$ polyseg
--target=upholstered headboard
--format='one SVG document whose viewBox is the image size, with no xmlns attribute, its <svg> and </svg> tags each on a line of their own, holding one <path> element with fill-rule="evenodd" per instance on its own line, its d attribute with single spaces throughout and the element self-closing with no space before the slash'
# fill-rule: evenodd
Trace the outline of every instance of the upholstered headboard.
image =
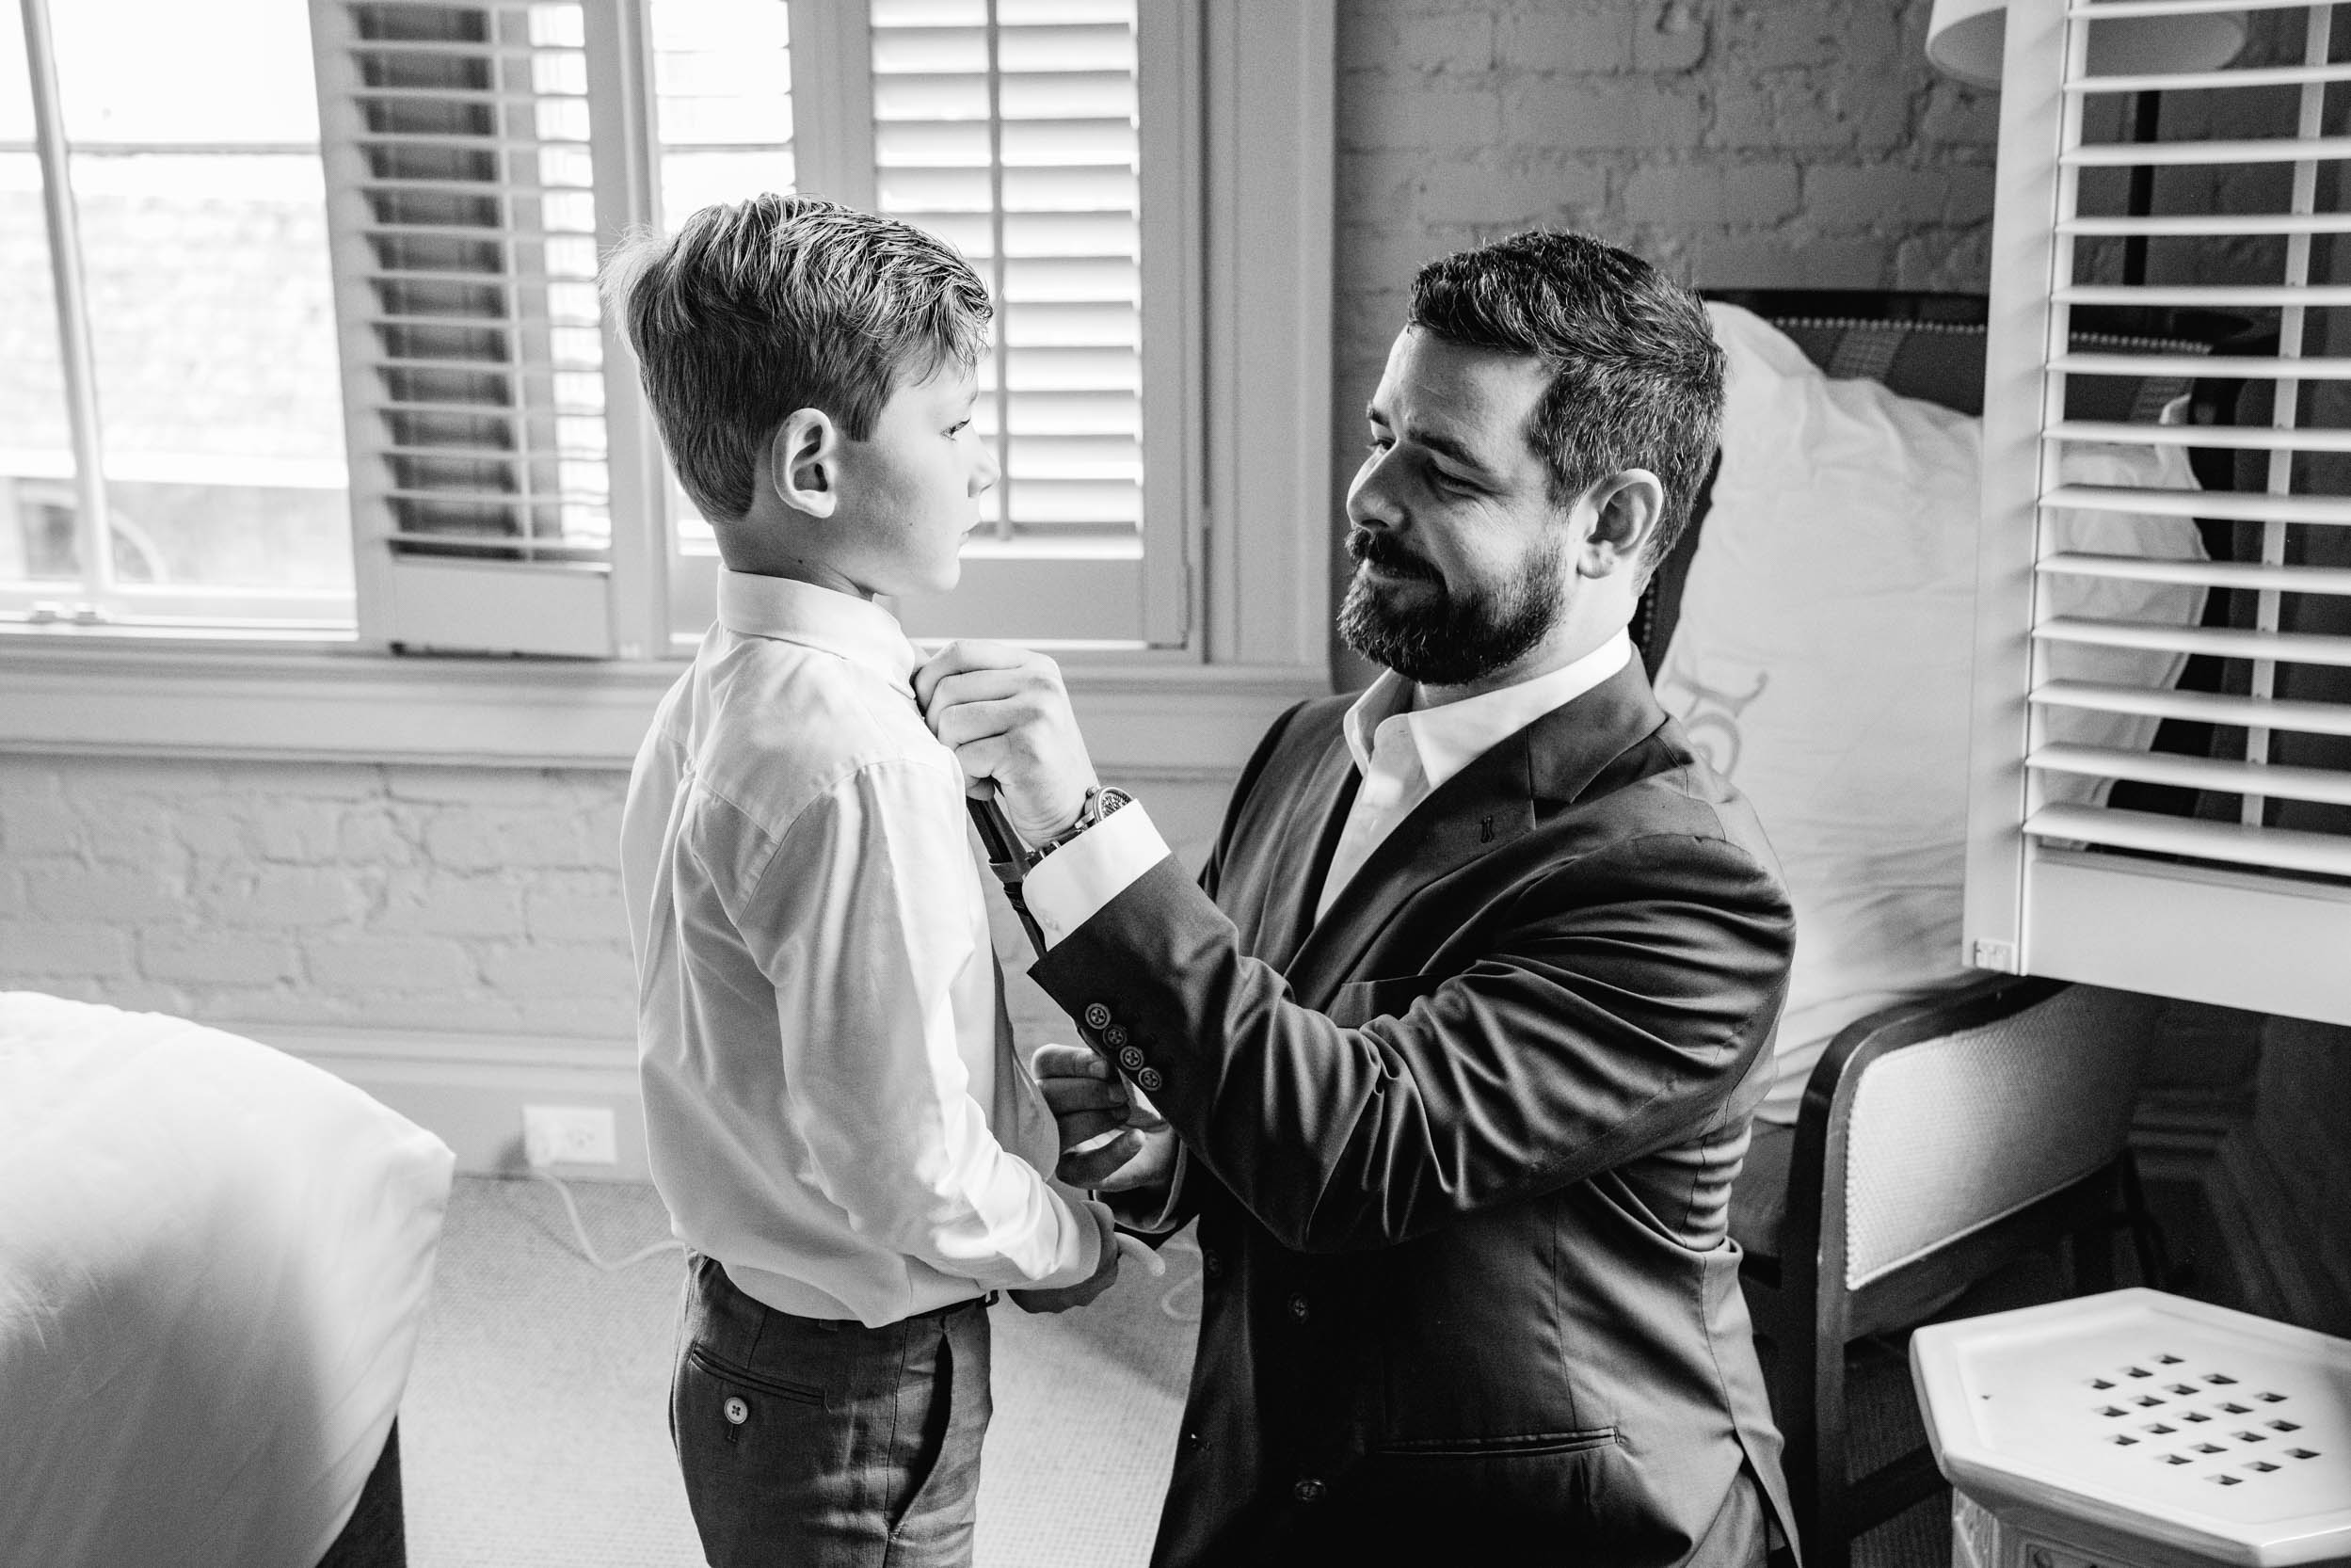
<svg viewBox="0 0 2351 1568">
<path fill-rule="evenodd" d="M 1706 298 L 1744 308 L 1776 326 L 1831 377 L 1867 377 L 1902 395 L 1925 399 L 1965 414 L 1981 415 L 1983 398 L 1987 300 L 1978 295 L 1902 291 L 1797 290 L 1701 290 Z M 2074 346 L 2094 350 L 2206 354 L 2245 338 L 2248 327 L 2242 318 L 2213 312 L 2111 307 L 2076 307 L 2071 315 Z M 2151 423 L 2182 392 L 2189 393 L 2192 424 L 2238 424 L 2236 404 L 2246 386 L 2242 379 L 2074 376 L 2068 380 L 2067 413 L 2076 419 Z M 1697 550 L 1715 480 L 1711 471 L 1697 498 L 1690 523 L 1648 586 L 1631 630 L 1654 680 L 1679 617 L 1681 592 Z M 2189 460 L 2207 489 L 2232 488 L 2234 454 L 2214 449 L 2192 449 Z M 2207 540 L 2208 552 L 2225 559 L 2230 553 L 2225 525 L 2215 525 Z"/>
</svg>

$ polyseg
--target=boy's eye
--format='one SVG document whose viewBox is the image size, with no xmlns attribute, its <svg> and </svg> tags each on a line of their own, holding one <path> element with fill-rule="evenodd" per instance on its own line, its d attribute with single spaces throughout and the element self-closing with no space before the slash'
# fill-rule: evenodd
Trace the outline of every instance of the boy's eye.
<svg viewBox="0 0 2351 1568">
<path fill-rule="evenodd" d="M 969 418 L 966 418 L 950 426 L 945 433 L 949 436 L 952 437 L 959 434 L 968 427 L 971 422 Z"/>
</svg>

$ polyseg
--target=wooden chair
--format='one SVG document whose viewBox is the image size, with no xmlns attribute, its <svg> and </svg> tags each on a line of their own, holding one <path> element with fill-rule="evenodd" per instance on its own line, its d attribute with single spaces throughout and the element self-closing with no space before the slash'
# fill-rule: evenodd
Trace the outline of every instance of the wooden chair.
<svg viewBox="0 0 2351 1568">
<path fill-rule="evenodd" d="M 2155 1002 L 2142 996 L 2001 975 L 1941 998 L 1894 1006 L 1855 1021 L 1832 1041 L 1808 1080 L 1786 1175 L 1787 1204 L 1777 1253 L 1750 1249 L 1740 1273 L 1762 1350 L 1808 1565 L 1844 1568 L 1853 1538 L 1933 1493 L 1943 1482 L 1925 1446 L 1860 1478 L 1848 1478 L 1847 1349 L 1860 1340 L 1924 1322 L 1968 1287 L 2024 1256 L 2066 1247 L 2075 1293 L 2112 1288 L 2115 1227 L 2132 1229 L 2143 1279 L 2162 1278 L 2160 1243 L 2142 1198 L 2127 1141 Z"/>
</svg>

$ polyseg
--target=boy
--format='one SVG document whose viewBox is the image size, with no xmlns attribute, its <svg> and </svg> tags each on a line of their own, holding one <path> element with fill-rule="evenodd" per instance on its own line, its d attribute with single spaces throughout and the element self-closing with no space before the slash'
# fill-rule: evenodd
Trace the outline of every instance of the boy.
<svg viewBox="0 0 2351 1568">
<path fill-rule="evenodd" d="M 1058 1152 L 1054 1124 L 1009 1038 L 955 757 L 926 729 L 908 680 L 921 659 L 874 597 L 951 589 L 962 542 L 999 471 L 970 419 L 991 307 L 979 279 L 944 245 L 904 225 L 810 198 L 765 196 L 696 213 L 674 239 L 632 241 L 607 263 L 606 300 L 621 313 L 679 479 L 714 529 L 723 560 L 716 624 L 660 709 L 632 772 L 623 824 L 623 874 L 639 979 L 641 1073 L 651 1173 L 691 1259 L 670 1406 L 673 1435 L 705 1555 L 716 1565 L 968 1564 L 982 1438 L 989 1415 L 987 1301 L 1008 1287 L 1033 1311 L 1081 1304 L 1110 1285 L 1118 1260 L 1108 1210 L 1047 1184 Z"/>
</svg>

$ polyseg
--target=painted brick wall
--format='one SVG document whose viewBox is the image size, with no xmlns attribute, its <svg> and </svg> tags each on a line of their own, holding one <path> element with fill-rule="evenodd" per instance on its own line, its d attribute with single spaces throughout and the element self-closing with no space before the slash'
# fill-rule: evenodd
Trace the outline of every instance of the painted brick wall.
<svg viewBox="0 0 2351 1568">
<path fill-rule="evenodd" d="M 619 883 L 617 843 L 626 774 L 613 771 L 181 762 L 0 756 L 0 988 L 26 988 L 227 1025 L 281 1025 L 626 1042 L 633 1039 L 633 973 Z M 1214 779 L 1129 779 L 1179 855 L 1198 864 L 1221 813 L 1225 785 Z M 998 899 L 996 942 L 1011 978 L 1009 997 L 1022 1039 L 1072 1038 L 1065 1018 L 1025 977 L 1026 941 Z"/>
<path fill-rule="evenodd" d="M 625 1039 L 632 1032 L 632 980 L 616 852 L 625 776 L 617 773 L 6 758 L 0 760 L 0 983 L 220 1022 L 276 1023 Z"/>
</svg>

